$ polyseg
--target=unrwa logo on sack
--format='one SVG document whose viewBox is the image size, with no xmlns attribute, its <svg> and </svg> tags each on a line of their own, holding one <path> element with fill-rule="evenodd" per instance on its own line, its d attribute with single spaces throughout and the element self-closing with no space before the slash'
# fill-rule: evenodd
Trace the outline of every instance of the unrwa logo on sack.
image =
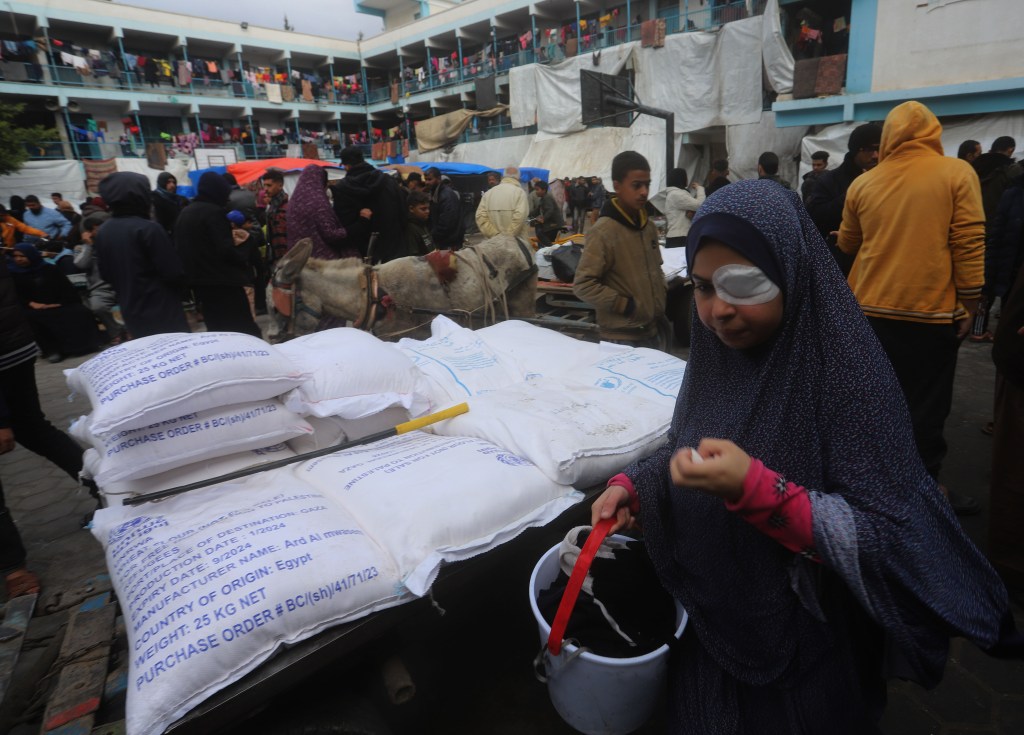
<svg viewBox="0 0 1024 735">
<path fill-rule="evenodd" d="M 496 458 L 500 462 L 509 466 L 530 466 L 533 464 L 525 459 L 514 454 L 503 453 L 499 453 Z"/>
<path fill-rule="evenodd" d="M 165 518 L 159 517 L 141 516 L 130 520 L 113 529 L 110 533 L 108 543 L 112 544 L 117 543 L 125 539 L 129 536 L 136 538 L 140 538 L 149 534 L 159 528 L 167 527 L 169 524 Z"/>
</svg>

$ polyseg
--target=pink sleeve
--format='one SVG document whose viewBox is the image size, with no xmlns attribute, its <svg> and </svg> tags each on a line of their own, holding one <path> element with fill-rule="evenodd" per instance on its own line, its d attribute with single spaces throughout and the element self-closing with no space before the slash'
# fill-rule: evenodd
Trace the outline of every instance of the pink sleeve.
<svg viewBox="0 0 1024 735">
<path fill-rule="evenodd" d="M 765 467 L 761 461 L 753 458 L 743 484 L 743 494 L 737 502 L 726 502 L 727 509 L 738 513 L 749 523 L 793 552 L 802 554 L 815 561 L 820 561 L 813 543 L 812 514 L 810 500 L 805 488 L 786 481 L 784 477 Z"/>
<path fill-rule="evenodd" d="M 639 498 L 632 482 L 628 476 L 623 473 L 619 473 L 608 481 L 607 486 L 618 485 L 623 487 L 628 491 L 630 498 L 630 503 L 629 510 L 633 515 L 637 515 L 640 510 Z"/>
</svg>

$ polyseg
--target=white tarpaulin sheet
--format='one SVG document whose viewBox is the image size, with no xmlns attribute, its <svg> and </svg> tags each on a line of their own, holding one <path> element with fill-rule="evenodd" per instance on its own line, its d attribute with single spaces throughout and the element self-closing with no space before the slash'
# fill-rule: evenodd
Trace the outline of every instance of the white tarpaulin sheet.
<svg viewBox="0 0 1024 735">
<path fill-rule="evenodd" d="M 34 194 L 50 207 L 50 192 L 61 192 L 65 199 L 77 205 L 84 201 L 88 196 L 85 186 L 85 173 L 81 164 L 74 160 L 56 160 L 52 161 L 27 161 L 17 173 L 0 177 L 0 198 L 6 206 L 12 196 L 25 196 Z"/>
<path fill-rule="evenodd" d="M 152 188 L 156 189 L 157 178 L 162 171 L 149 167 L 145 158 L 125 158 L 115 158 L 118 173 L 126 171 L 145 175 L 150 181 Z M 189 183 L 188 171 L 190 159 L 168 158 L 166 165 L 166 171 L 174 175 L 180 186 Z"/>
<path fill-rule="evenodd" d="M 513 137 L 458 144 L 450 153 L 440 149 L 422 153 L 415 152 L 409 157 L 409 162 L 457 162 L 472 163 L 497 169 L 503 169 L 509 166 L 518 166 L 526 154 L 533 140 L 532 134 Z"/>
<path fill-rule="evenodd" d="M 611 192 L 611 162 L 615 155 L 626 150 L 634 150 L 645 156 L 651 167 L 651 195 L 663 188 L 665 176 L 665 140 L 663 128 L 648 132 L 635 128 L 593 128 L 563 137 L 535 136 L 531 145 L 520 165 L 524 167 L 540 167 L 549 169 L 551 179 L 584 175 L 601 177 Z M 678 153 L 680 136 L 676 135 L 676 150 Z"/>
<path fill-rule="evenodd" d="M 776 128 L 774 112 L 763 112 L 759 121 L 753 124 L 729 126 L 726 130 L 727 146 L 730 171 L 734 178 L 744 179 L 757 178 L 757 161 L 761 153 L 771 151 L 777 154 L 780 160 L 779 173 L 782 178 L 789 181 L 794 190 L 799 190 L 798 168 L 797 162 L 801 149 L 801 141 L 807 131 L 807 127 L 794 127 Z"/>
<path fill-rule="evenodd" d="M 531 66 L 535 71 L 538 131 L 556 135 L 578 132 L 585 129 L 582 120 L 580 70 L 584 69 L 614 75 L 622 70 L 637 44 L 632 43 L 602 50 L 600 55 L 590 54 L 574 57 L 549 66 L 535 64 Z"/>
<path fill-rule="evenodd" d="M 778 0 L 769 0 L 764 8 L 762 34 L 764 67 L 769 81 L 773 89 L 780 94 L 788 94 L 792 92 L 795 62 L 782 31 Z"/>
<path fill-rule="evenodd" d="M 664 48 L 637 48 L 635 56 L 636 89 L 638 99 L 646 105 L 675 112 L 675 131 L 684 133 L 714 126 L 754 123 L 759 120 L 762 107 L 761 74 L 761 17 L 756 17 L 725 24 L 718 33 L 698 32 L 674 34 L 667 37 Z"/>
<path fill-rule="evenodd" d="M 1006 113 L 961 117 L 953 122 L 941 121 L 943 126 L 942 143 L 946 156 L 955 157 L 960 144 L 966 140 L 976 140 L 980 142 L 984 151 L 988 151 L 995 139 L 1006 134 L 1017 140 L 1024 140 L 1024 113 Z M 847 141 L 852 130 L 863 123 L 851 122 L 828 126 L 816 134 L 803 137 L 801 149 L 800 176 L 811 170 L 810 157 L 814 151 L 823 150 L 829 153 L 828 168 L 832 169 L 840 165 L 847 151 Z"/>
</svg>

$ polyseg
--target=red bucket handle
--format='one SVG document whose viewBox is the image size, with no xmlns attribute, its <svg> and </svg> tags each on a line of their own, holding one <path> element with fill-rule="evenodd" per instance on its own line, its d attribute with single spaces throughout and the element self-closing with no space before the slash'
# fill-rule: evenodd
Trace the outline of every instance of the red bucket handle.
<svg viewBox="0 0 1024 735">
<path fill-rule="evenodd" d="M 547 642 L 547 648 L 554 657 L 560 654 L 565 630 L 587 574 L 598 549 L 608 534 L 616 519 L 612 517 L 599 521 L 593 528 L 576 562 L 560 603 Z"/>
</svg>

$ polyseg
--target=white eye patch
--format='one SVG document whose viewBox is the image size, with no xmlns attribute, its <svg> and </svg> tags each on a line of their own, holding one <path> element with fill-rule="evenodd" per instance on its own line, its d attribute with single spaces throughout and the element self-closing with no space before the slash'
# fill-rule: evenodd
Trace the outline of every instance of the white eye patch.
<svg viewBox="0 0 1024 735">
<path fill-rule="evenodd" d="M 732 305 L 751 305 L 762 304 L 772 301 L 780 292 L 779 287 L 760 269 L 754 266 L 732 264 L 719 267 L 712 276 L 712 283 L 719 298 Z"/>
</svg>

